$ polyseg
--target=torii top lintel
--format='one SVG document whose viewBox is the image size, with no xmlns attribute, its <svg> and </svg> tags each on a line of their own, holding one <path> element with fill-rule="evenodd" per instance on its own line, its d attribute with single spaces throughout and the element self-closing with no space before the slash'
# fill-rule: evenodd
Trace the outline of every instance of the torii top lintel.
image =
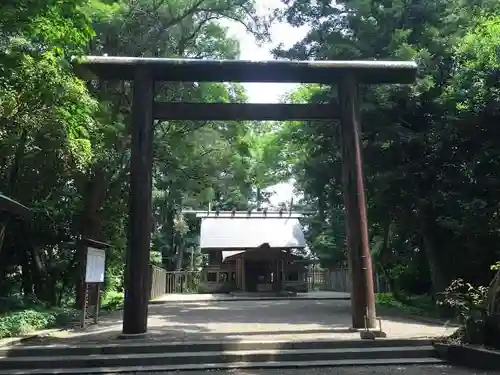
<svg viewBox="0 0 500 375">
<path fill-rule="evenodd" d="M 142 68 L 148 71 L 152 78 L 156 81 L 191 82 L 262 82 L 285 83 L 312 83 L 333 84 L 347 74 L 354 74 L 358 83 L 373 84 L 388 84 L 395 83 L 408 84 L 414 82 L 417 74 L 417 64 L 412 61 L 339 61 L 299 61 L 281 60 L 259 61 L 162 58 L 93 56 L 86 56 L 72 60 L 77 71 L 82 77 L 88 78 L 92 76 L 107 80 L 133 80 L 137 69 Z"/>
</svg>

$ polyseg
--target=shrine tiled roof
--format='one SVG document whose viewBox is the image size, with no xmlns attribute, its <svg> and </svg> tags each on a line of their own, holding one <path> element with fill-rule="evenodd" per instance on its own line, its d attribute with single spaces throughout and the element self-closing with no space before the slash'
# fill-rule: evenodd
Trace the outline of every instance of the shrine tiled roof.
<svg viewBox="0 0 500 375">
<path fill-rule="evenodd" d="M 201 249 L 217 249 L 240 250 L 256 249 L 260 247 L 264 244 L 268 244 L 272 248 L 286 249 L 305 248 L 306 244 L 302 227 L 297 217 L 285 215 L 281 216 L 237 216 L 233 217 L 225 215 L 218 217 L 211 216 L 202 218 L 201 226 L 200 245 Z"/>
</svg>

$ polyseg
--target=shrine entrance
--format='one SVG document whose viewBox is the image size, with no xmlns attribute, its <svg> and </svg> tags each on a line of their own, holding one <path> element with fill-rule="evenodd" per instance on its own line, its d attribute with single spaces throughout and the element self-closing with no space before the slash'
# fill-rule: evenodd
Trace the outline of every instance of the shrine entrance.
<svg viewBox="0 0 500 375">
<path fill-rule="evenodd" d="M 358 88 L 359 84 L 377 84 L 414 83 L 418 66 L 412 61 L 253 61 L 182 59 L 92 56 L 75 59 L 74 64 L 77 71 L 83 78 L 89 79 L 133 81 L 131 146 L 129 231 L 126 264 L 123 336 L 140 336 L 147 332 L 149 285 L 149 259 L 152 219 L 153 120 L 272 121 L 305 120 L 331 120 L 340 120 L 340 130 L 342 150 L 342 180 L 346 213 L 346 232 L 349 262 L 352 280 L 351 307 L 353 328 L 376 328 L 376 318 L 371 258 L 369 249 L 360 138 L 361 133 Z M 338 102 L 322 104 L 269 104 L 154 102 L 154 84 L 159 81 L 172 82 L 262 82 L 285 83 L 313 83 L 330 85 L 338 87 Z"/>
<path fill-rule="evenodd" d="M 269 263 L 262 261 L 254 261 L 250 260 L 245 262 L 245 276 L 246 292 L 258 292 L 260 291 L 258 287 L 259 283 L 271 283 L 271 272 L 269 272 Z"/>
</svg>

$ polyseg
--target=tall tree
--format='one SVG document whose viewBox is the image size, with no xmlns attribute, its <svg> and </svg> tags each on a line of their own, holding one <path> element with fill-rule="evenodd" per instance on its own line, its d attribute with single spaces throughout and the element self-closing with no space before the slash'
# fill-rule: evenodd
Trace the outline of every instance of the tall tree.
<svg viewBox="0 0 500 375">
<path fill-rule="evenodd" d="M 412 86 L 363 88 L 363 131 L 367 181 L 370 233 L 377 265 L 383 269 L 392 269 L 413 275 L 406 288 L 412 291 L 442 291 L 449 281 L 458 276 L 465 276 L 473 281 L 486 282 L 489 276 L 487 270 L 497 255 L 492 245 L 496 238 L 495 231 L 489 229 L 496 216 L 487 207 L 495 210 L 499 203 L 488 191 L 496 189 L 496 181 L 485 173 L 495 166 L 497 156 L 482 144 L 497 144 L 492 120 L 497 119 L 495 89 L 491 73 L 493 65 L 483 58 L 466 63 L 471 53 L 487 53 L 498 47 L 491 19 L 488 33 L 468 35 L 469 30 L 486 21 L 478 15 L 495 15 L 495 4 L 491 1 L 374 1 L 368 0 L 311 2 L 295 0 L 287 2 L 281 17 L 296 27 L 307 24 L 310 28 L 308 35 L 289 50 L 275 49 L 275 56 L 302 59 L 413 59 L 420 65 L 417 83 Z M 314 147 L 317 151 L 300 156 L 308 181 L 299 180 L 299 185 L 318 206 L 322 216 L 325 190 L 324 185 L 314 191 L 309 188 L 311 181 L 330 181 L 338 193 L 339 179 L 338 139 L 334 126 L 316 127 L 307 133 L 308 125 L 303 123 L 295 142 L 304 147 Z M 330 211 L 322 222 L 332 222 L 336 214 Z M 335 99 L 335 93 L 329 93 L 320 100 Z M 329 207 L 335 207 L 334 198 L 339 193 L 330 196 Z M 471 77 L 478 77 L 484 84 L 477 86 Z M 472 107 L 471 98 L 477 98 L 473 111 L 463 109 Z M 486 36 L 482 45 L 476 41 L 479 35 Z M 422 255 L 426 260 L 427 268 L 420 267 Z M 432 285 L 424 283 L 428 274 Z"/>
</svg>

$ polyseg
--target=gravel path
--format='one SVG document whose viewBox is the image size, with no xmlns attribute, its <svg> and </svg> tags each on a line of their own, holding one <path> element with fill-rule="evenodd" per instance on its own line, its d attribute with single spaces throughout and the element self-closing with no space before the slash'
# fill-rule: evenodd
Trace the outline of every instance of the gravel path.
<svg viewBox="0 0 500 375">
<path fill-rule="evenodd" d="M 172 375 L 176 374 L 187 375 L 207 375 L 211 374 L 218 375 L 489 375 L 500 374 L 500 371 L 480 371 L 446 365 L 418 365 L 413 366 L 374 366 L 352 367 L 329 367 L 301 369 L 260 369 L 224 370 L 196 371 L 170 372 L 140 373 L 144 375 L 164 375 L 168 374 Z"/>
</svg>

